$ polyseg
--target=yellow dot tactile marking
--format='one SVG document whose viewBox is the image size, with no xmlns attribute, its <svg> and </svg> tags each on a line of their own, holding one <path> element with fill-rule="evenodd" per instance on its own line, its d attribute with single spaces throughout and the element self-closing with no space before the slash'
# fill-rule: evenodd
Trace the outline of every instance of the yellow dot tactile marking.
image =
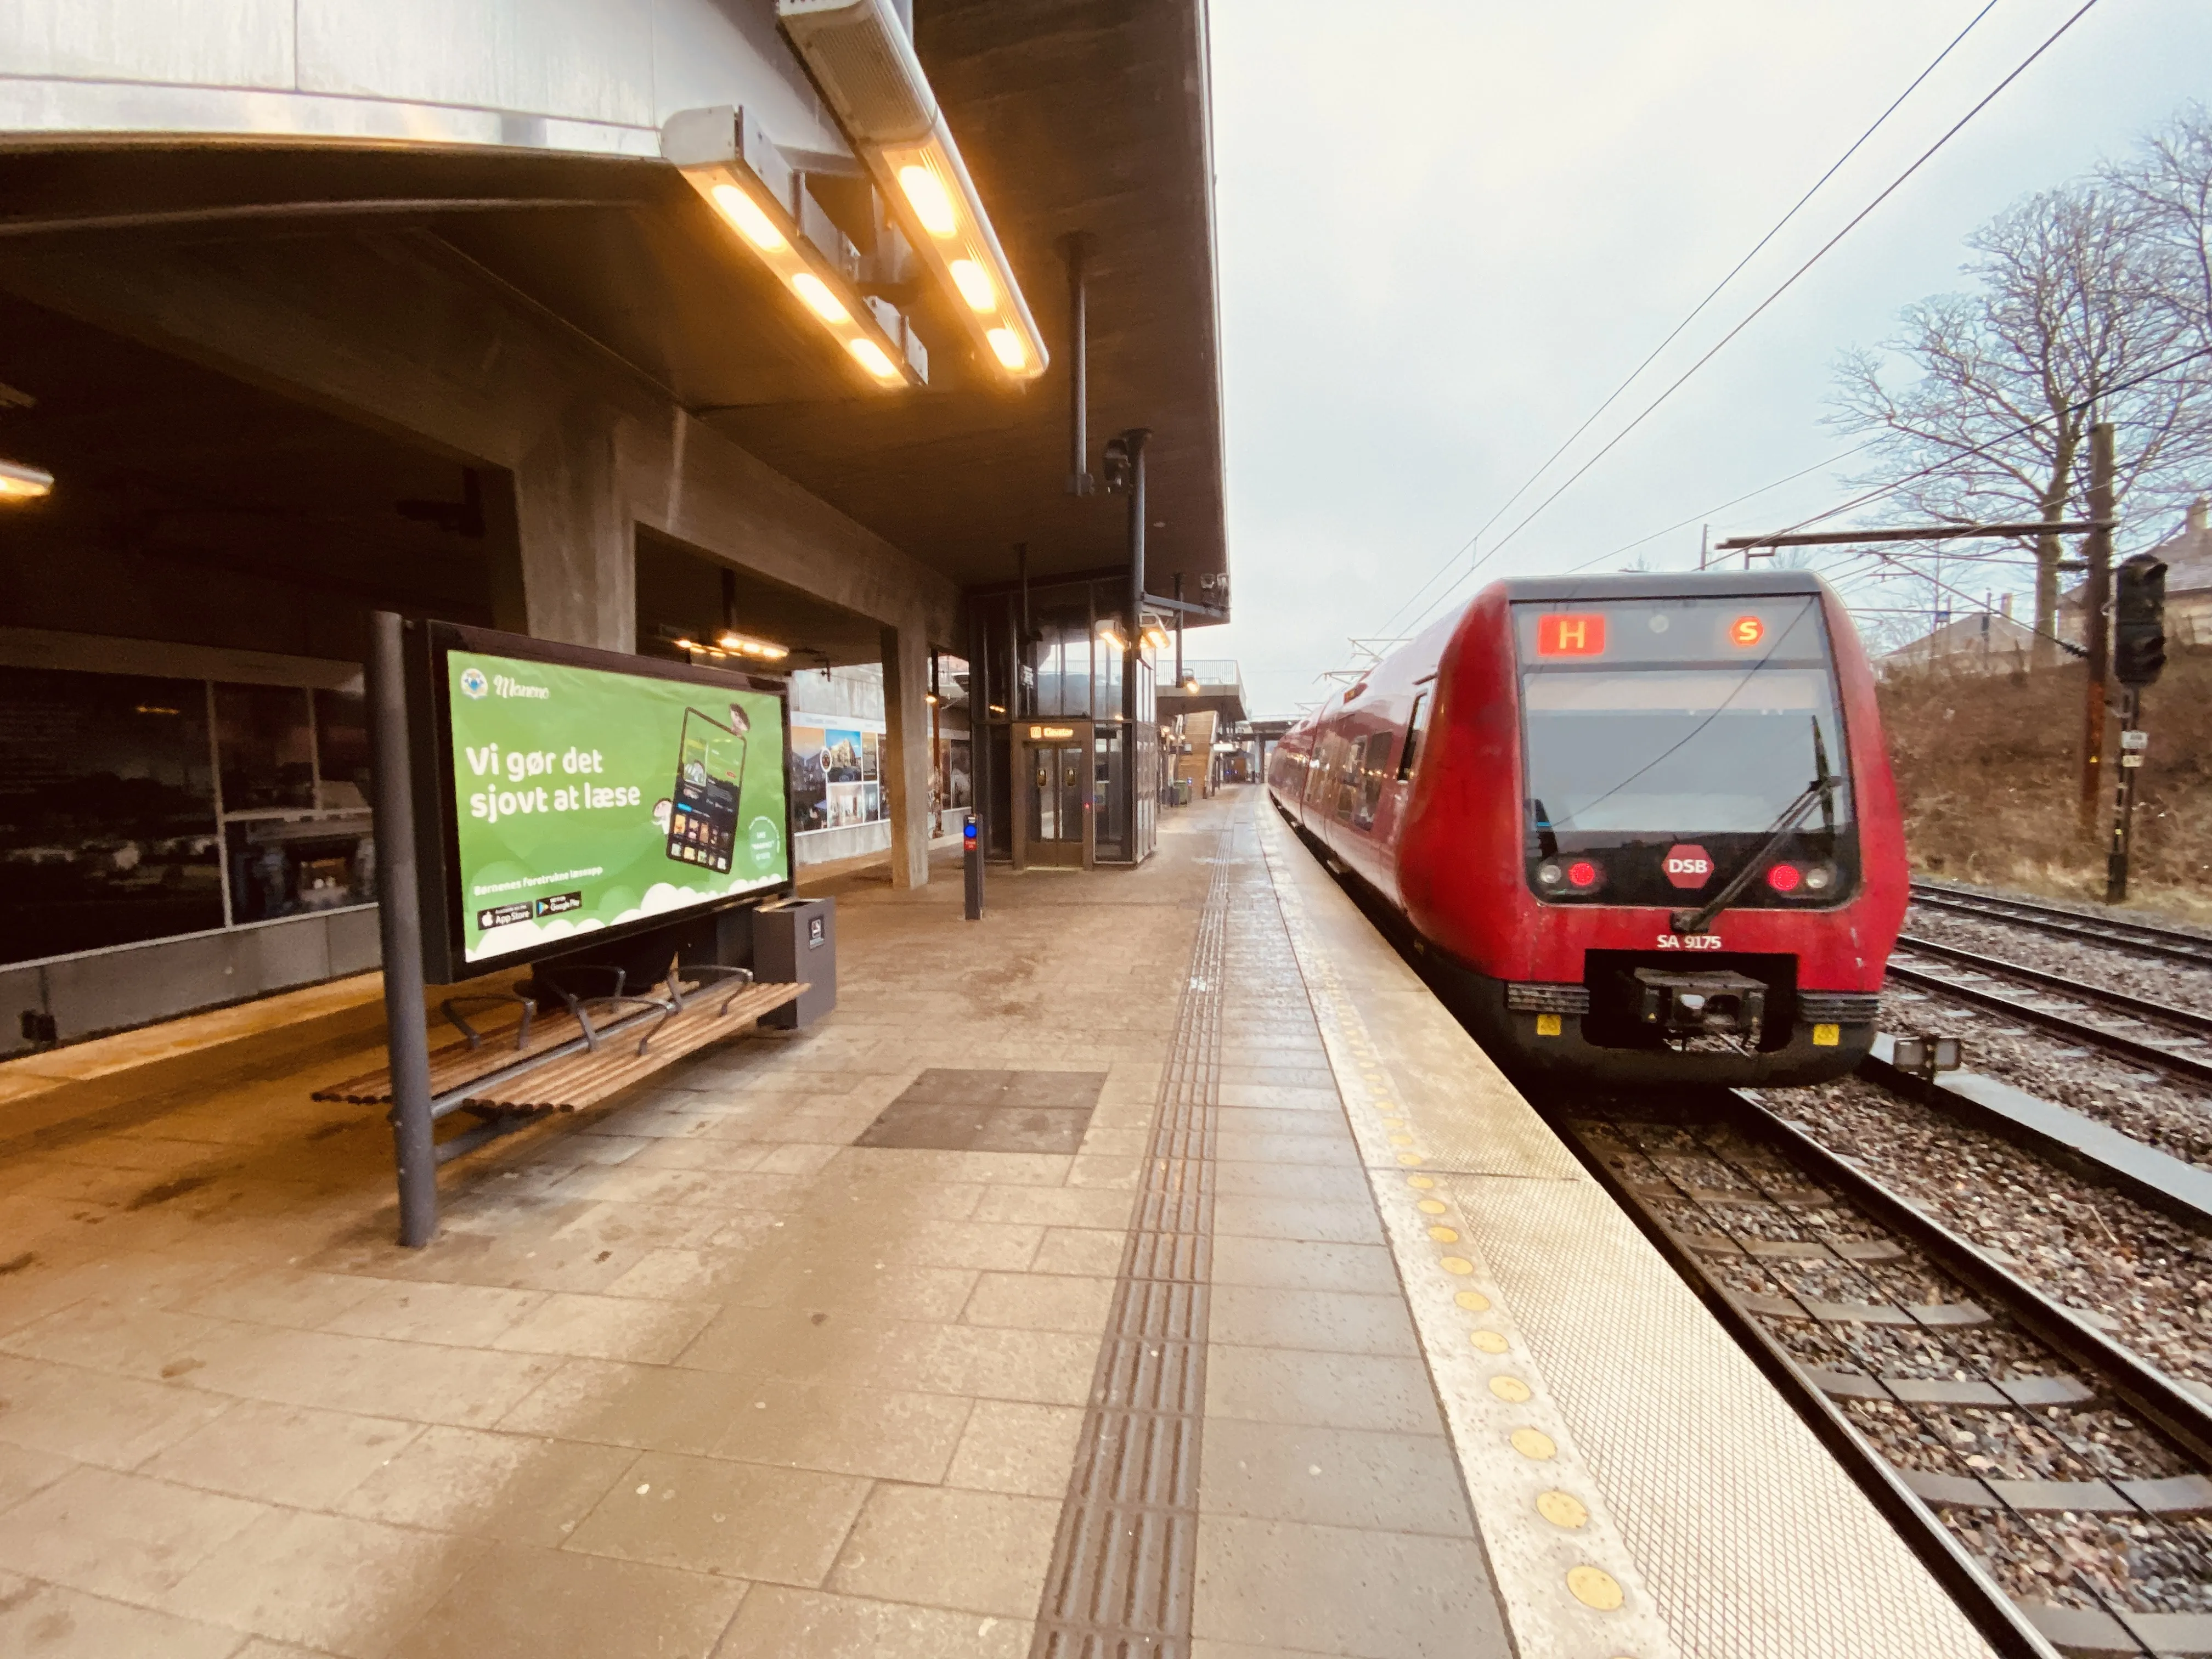
<svg viewBox="0 0 2212 1659">
<path fill-rule="evenodd" d="M 1620 1584 L 1612 1576 L 1594 1566 L 1583 1565 L 1571 1569 L 1565 1577 L 1571 1594 L 1585 1605 L 1600 1611 L 1615 1611 L 1622 1606 L 1624 1598 Z"/>
<path fill-rule="evenodd" d="M 1448 1273 L 1456 1275 L 1465 1275 L 1472 1273 L 1474 1270 L 1473 1263 L 1465 1258 L 1455 1256 L 1445 1256 L 1440 1260 L 1440 1266 Z"/>
<path fill-rule="evenodd" d="M 1416 1166 L 1423 1162 L 1421 1156 L 1416 1153 L 1401 1152 L 1398 1157 L 1401 1164 L 1408 1167 Z"/>
<path fill-rule="evenodd" d="M 1433 1188 L 1435 1183 L 1433 1178 L 1425 1176 L 1413 1176 L 1407 1178 L 1407 1185 L 1419 1189 Z"/>
<path fill-rule="evenodd" d="M 1546 1520 L 1564 1528 L 1575 1529 L 1584 1526 L 1589 1519 L 1589 1510 L 1581 1501 L 1565 1492 L 1552 1488 L 1540 1494 L 1536 1501 L 1537 1510 Z"/>
<path fill-rule="evenodd" d="M 1490 1329 L 1478 1329 L 1471 1334 L 1470 1340 L 1476 1348 L 1486 1353 L 1501 1354 L 1508 1352 L 1509 1345 L 1507 1339 L 1501 1334 Z"/>
<path fill-rule="evenodd" d="M 1428 1234 L 1432 1241 L 1441 1243 L 1452 1243 L 1459 1242 L 1460 1235 L 1454 1228 L 1443 1225 L 1436 1225 L 1428 1229 Z"/>
<path fill-rule="evenodd" d="M 1402 1146 L 1413 1144 L 1413 1137 L 1407 1133 L 1397 1133 L 1390 1134 L 1389 1139 L 1391 1145 Z"/>
<path fill-rule="evenodd" d="M 1491 1378 L 1488 1387 L 1494 1396 L 1510 1403 L 1524 1403 L 1531 1398 L 1532 1392 L 1527 1384 L 1516 1377 L 1500 1375 Z"/>
<path fill-rule="evenodd" d="M 1446 1213 L 1447 1206 L 1443 1201 L 1433 1199 L 1424 1199 L 1418 1201 L 1417 1206 L 1422 1212 L 1433 1215 Z"/>
<path fill-rule="evenodd" d="M 1522 1427 L 1513 1431 L 1510 1438 L 1514 1449 L 1526 1457 L 1538 1461 L 1549 1460 L 1557 1454 L 1556 1444 L 1548 1435 L 1533 1427 Z"/>
<path fill-rule="evenodd" d="M 1492 1304 L 1488 1297 L 1480 1291 L 1469 1290 L 1456 1293 L 1455 1299 L 1457 1305 L 1463 1310 L 1478 1313 L 1486 1311 L 1491 1308 Z"/>
</svg>

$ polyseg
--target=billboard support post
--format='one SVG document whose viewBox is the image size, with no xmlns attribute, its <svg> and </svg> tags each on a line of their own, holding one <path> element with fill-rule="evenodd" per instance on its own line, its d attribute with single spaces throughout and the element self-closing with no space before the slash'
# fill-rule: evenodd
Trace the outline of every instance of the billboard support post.
<svg viewBox="0 0 2212 1659">
<path fill-rule="evenodd" d="M 410 741 L 403 621 L 395 612 L 374 612 L 368 686 L 374 730 L 374 832 L 379 876 L 380 935 L 402 1245 L 417 1249 L 430 1243 L 437 1226 L 436 1158 L 429 1074 Z"/>
</svg>

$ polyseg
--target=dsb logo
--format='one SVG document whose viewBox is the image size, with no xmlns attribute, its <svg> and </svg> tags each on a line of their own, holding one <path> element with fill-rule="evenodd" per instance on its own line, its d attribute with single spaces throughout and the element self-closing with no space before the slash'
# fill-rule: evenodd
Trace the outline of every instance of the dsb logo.
<svg viewBox="0 0 2212 1659">
<path fill-rule="evenodd" d="M 1662 866 L 1670 884 L 1680 889 L 1696 889 L 1706 884 L 1713 871 L 1712 860 L 1703 846 L 1693 844 L 1677 844 L 1668 848 Z"/>
</svg>

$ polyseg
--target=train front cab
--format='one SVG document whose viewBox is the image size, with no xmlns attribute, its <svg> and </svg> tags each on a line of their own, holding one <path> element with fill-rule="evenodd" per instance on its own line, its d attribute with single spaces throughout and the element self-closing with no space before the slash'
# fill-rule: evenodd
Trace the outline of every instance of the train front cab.
<svg viewBox="0 0 2212 1659">
<path fill-rule="evenodd" d="M 1884 967 L 1907 902 L 1904 840 L 1869 666 L 1845 611 L 1816 576 L 1778 572 L 1497 584 L 1471 605 L 1443 657 L 1435 726 L 1389 872 L 1399 901 L 1483 1044 L 1516 1074 L 1633 1085 L 1790 1084 L 1822 1080 L 1850 1072 L 1871 1046 Z M 1747 885 L 1700 926 L 1680 925 L 1753 865 Z"/>
</svg>

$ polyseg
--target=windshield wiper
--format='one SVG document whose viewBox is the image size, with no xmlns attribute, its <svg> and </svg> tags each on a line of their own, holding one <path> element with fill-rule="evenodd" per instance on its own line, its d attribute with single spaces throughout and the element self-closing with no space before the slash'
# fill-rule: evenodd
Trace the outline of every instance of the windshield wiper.
<svg viewBox="0 0 2212 1659">
<path fill-rule="evenodd" d="M 1834 788 L 1839 780 L 1830 774 L 1817 715 L 1812 720 L 1816 776 L 1777 820 L 1760 846 L 1720 891 L 1697 909 L 1674 911 L 1670 917 L 1670 930 L 1677 935 L 1704 934 L 1717 915 L 1736 900 L 1817 804 L 1821 809 L 1825 830 L 1832 837 L 1835 827 Z"/>
</svg>

